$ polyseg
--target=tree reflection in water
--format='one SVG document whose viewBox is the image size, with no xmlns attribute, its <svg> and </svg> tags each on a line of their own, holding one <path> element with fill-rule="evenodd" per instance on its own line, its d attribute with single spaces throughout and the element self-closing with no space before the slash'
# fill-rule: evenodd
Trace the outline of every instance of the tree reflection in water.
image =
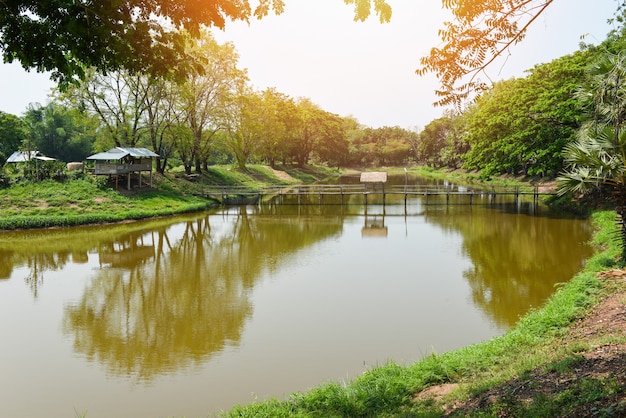
<svg viewBox="0 0 626 418">
<path fill-rule="evenodd" d="M 483 213 L 474 215 L 474 211 L 451 206 L 434 208 L 425 213 L 430 222 L 441 225 L 444 229 L 458 231 L 463 235 L 462 251 L 472 262 L 472 267 L 463 274 L 469 283 L 473 302 L 499 326 L 506 328 L 514 326 L 522 315 L 528 311 L 528 307 L 540 307 L 545 301 L 546 295 L 552 294 L 557 281 L 573 277 L 582 266 L 563 260 L 586 260 L 593 252 L 589 246 L 575 243 L 585 243 L 591 235 L 591 224 L 583 222 L 572 222 L 567 219 L 557 219 L 545 216 L 524 216 L 524 209 L 509 203 L 491 206 L 493 213 L 486 222 Z M 442 210 L 448 213 L 442 217 Z"/>
<path fill-rule="evenodd" d="M 27 272 L 24 276 L 36 297 L 45 285 L 44 272 L 62 270 L 72 275 L 71 264 L 90 263 L 94 268 L 85 281 L 87 287 L 78 300 L 65 306 L 63 332 L 72 340 L 75 351 L 90 360 L 102 363 L 112 375 L 129 377 L 138 381 L 149 381 L 157 375 L 194 367 L 228 348 L 239 346 L 246 323 L 253 314 L 252 290 L 267 272 L 277 270 L 301 250 L 321 241 L 342 235 L 345 218 L 364 216 L 360 205 L 266 206 L 228 209 L 218 214 L 199 214 L 121 225 L 0 234 L 0 278 L 8 278 L 16 268 L 24 268 Z M 561 260 L 584 260 L 590 253 L 589 247 L 561 243 L 584 242 L 590 235 L 589 224 L 506 213 L 510 206 L 486 208 L 425 204 L 419 206 L 421 216 L 442 229 L 462 236 L 462 252 L 473 264 L 463 275 L 470 287 L 473 303 L 500 327 L 510 327 L 531 306 L 539 306 L 553 290 L 554 277 L 570 278 L 580 266 Z M 373 209 L 363 222 L 365 226 L 387 227 L 384 208 L 381 216 Z"/>
<path fill-rule="evenodd" d="M 236 214 L 231 213 L 218 231 L 212 231 L 208 216 L 186 221 L 182 224 L 152 228 L 150 232 L 133 231 L 114 241 L 100 245 L 99 252 L 102 266 L 78 303 L 66 307 L 64 332 L 73 336 L 75 350 L 106 365 L 111 374 L 131 376 L 138 380 L 149 380 L 158 374 L 192 367 L 230 346 L 238 346 L 245 323 L 253 311 L 249 294 L 261 272 L 295 247 L 301 247 L 338 232 L 341 228 L 341 223 L 306 225 L 308 229 L 316 229 L 315 233 L 297 234 L 303 226 L 301 222 L 264 222 L 262 217 L 249 217 L 246 207 L 241 207 Z"/>
</svg>

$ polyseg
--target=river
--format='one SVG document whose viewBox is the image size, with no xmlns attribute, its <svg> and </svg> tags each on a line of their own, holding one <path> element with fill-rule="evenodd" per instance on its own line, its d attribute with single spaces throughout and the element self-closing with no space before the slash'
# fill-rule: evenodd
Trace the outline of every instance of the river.
<svg viewBox="0 0 626 418">
<path fill-rule="evenodd" d="M 208 416 L 238 404 L 274 397 L 282 399 L 323 382 L 348 380 L 388 360 L 407 365 L 433 352 L 444 352 L 501 335 L 532 307 L 540 307 L 553 292 L 557 283 L 569 280 L 590 256 L 591 223 L 558 214 L 540 205 L 508 199 L 444 203 L 415 197 L 405 205 L 266 205 L 223 208 L 202 213 L 117 225 L 0 233 L 0 417 L 69 417 L 86 413 L 88 418 L 113 417 Z"/>
</svg>

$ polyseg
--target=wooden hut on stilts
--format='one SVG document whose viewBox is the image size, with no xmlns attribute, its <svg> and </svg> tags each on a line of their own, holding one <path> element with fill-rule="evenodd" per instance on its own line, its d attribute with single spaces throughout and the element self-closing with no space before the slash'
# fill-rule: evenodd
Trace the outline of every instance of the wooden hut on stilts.
<svg viewBox="0 0 626 418">
<path fill-rule="evenodd" d="M 131 179 L 133 175 L 137 175 L 139 187 L 142 185 L 142 172 L 149 172 L 149 184 L 152 188 L 152 170 L 153 164 L 152 159 L 160 156 L 159 155 L 145 148 L 133 148 L 117 147 L 104 152 L 91 155 L 86 159 L 95 161 L 94 174 L 99 175 L 115 176 L 116 191 L 118 188 L 120 175 L 126 178 L 126 189 L 131 190 Z"/>
</svg>

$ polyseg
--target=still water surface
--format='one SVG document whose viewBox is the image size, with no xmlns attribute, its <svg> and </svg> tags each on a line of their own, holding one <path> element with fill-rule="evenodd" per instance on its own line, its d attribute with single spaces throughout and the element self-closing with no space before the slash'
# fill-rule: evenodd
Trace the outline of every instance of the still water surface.
<svg viewBox="0 0 626 418">
<path fill-rule="evenodd" d="M 326 381 L 344 381 L 388 360 L 409 364 L 432 352 L 443 352 L 504 334 L 530 307 L 541 305 L 553 292 L 556 284 L 572 277 L 590 254 L 591 227 L 587 221 L 563 218 L 533 204 L 509 202 L 446 205 L 415 199 L 404 205 L 333 205 L 237 207 L 158 220 L 120 225 L 55 230 L 0 233 L 0 417 L 69 417 L 86 411 L 89 418 L 115 417 L 207 416 L 238 404 L 271 397 L 281 398 Z"/>
</svg>

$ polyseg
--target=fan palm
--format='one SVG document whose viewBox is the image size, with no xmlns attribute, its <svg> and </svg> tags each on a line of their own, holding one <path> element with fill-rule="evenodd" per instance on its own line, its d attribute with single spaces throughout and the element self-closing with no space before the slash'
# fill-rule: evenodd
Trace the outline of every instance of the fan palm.
<svg viewBox="0 0 626 418">
<path fill-rule="evenodd" d="M 626 54 L 622 52 L 616 54 L 608 53 L 589 69 L 590 82 L 580 90 L 578 98 L 587 102 L 592 110 L 591 121 L 580 129 L 577 141 L 567 145 L 563 152 L 566 169 L 557 180 L 560 194 L 572 193 L 582 195 L 601 187 L 608 188 L 612 193 L 612 200 L 619 218 L 622 246 L 621 262 L 626 262 L 626 130 L 624 126 L 626 119 Z"/>
<path fill-rule="evenodd" d="M 565 162 L 567 167 L 557 179 L 559 195 L 570 193 L 577 195 L 583 195 L 602 187 L 607 188 L 612 192 L 611 199 L 619 218 L 622 246 L 622 262 L 626 262 L 626 131 L 621 131 L 611 126 L 607 126 L 592 134 L 587 130 L 580 130 L 578 140 L 567 145 L 563 152 Z"/>
</svg>

